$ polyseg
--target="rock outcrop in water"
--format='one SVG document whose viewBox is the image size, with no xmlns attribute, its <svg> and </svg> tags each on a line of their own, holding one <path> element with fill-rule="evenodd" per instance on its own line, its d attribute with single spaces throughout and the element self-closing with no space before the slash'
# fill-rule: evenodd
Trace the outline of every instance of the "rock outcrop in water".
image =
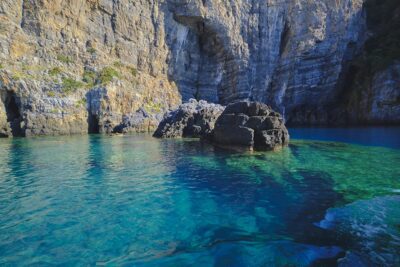
<svg viewBox="0 0 400 267">
<path fill-rule="evenodd" d="M 190 137 L 206 137 L 213 133 L 212 132 L 216 121 L 223 111 L 224 107 L 217 104 L 208 103 L 205 101 L 197 101 L 193 98 L 187 103 L 180 105 L 177 109 L 166 114 L 164 119 L 162 120 L 154 134 L 154 137 L 163 138 Z"/>
<path fill-rule="evenodd" d="M 383 123 L 399 123 L 399 67 L 395 63 L 371 75 L 372 82 L 351 94 L 353 85 L 351 61 L 362 48 L 368 37 L 364 3 L 371 0 L 325 0 L 309 1 L 189 0 L 79 0 L 63 1 L 57 0 L 27 1 L 1 0 L 0 8 L 0 136 L 21 136 L 84 133 L 105 133 L 123 128 L 127 117 L 134 117 L 142 109 L 149 115 L 145 120 L 130 120 L 138 124 L 128 127 L 133 130 L 152 130 L 158 123 L 159 115 L 191 98 L 202 99 L 224 105 L 237 100 L 249 99 L 270 104 L 292 124 Z"/>
<path fill-rule="evenodd" d="M 242 147 L 257 150 L 273 150 L 289 144 L 289 134 L 284 124 L 284 120 L 280 114 L 274 111 L 267 105 L 257 102 L 243 101 L 228 105 L 217 121 L 214 129 L 213 138 L 214 143 L 225 146 L 232 147 Z"/>
<path fill-rule="evenodd" d="M 259 102 L 241 101 L 228 105 L 225 109 L 222 105 L 211 104 L 204 101 L 197 101 L 192 99 L 187 103 L 180 105 L 177 109 L 165 114 L 164 118 L 159 125 L 153 136 L 159 138 L 194 137 L 202 138 L 222 146 L 230 148 L 242 148 L 252 150 L 273 150 L 289 144 L 289 133 L 285 126 L 283 117 L 278 113 L 273 110 L 269 106 Z"/>
</svg>

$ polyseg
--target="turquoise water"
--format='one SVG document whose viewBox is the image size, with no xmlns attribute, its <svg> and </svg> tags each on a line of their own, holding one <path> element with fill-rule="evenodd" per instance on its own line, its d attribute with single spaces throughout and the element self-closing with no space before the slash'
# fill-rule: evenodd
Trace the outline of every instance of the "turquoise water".
<svg viewBox="0 0 400 267">
<path fill-rule="evenodd" d="M 274 153 L 239 154 L 217 149 L 194 140 L 157 140 L 147 135 L 106 137 L 102 136 L 51 137 L 27 139 L 0 140 L 0 266 L 91 266 L 95 265 L 116 266 L 367 266 L 400 266 L 400 151 L 396 144 L 398 136 L 391 134 L 399 128 L 393 128 L 385 138 L 385 146 L 377 146 L 373 143 L 355 144 L 334 142 L 332 136 L 326 136 L 330 141 L 302 140 L 302 136 L 307 140 L 307 130 L 293 129 L 295 138 L 289 147 Z M 352 129 L 352 135 L 362 137 L 363 131 Z"/>
</svg>

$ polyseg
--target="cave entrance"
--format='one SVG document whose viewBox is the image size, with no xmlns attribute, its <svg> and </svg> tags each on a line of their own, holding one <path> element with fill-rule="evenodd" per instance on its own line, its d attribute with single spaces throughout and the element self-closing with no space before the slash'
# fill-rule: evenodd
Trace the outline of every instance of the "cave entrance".
<svg viewBox="0 0 400 267">
<path fill-rule="evenodd" d="M 89 128 L 88 130 L 89 134 L 96 134 L 100 133 L 99 120 L 98 116 L 95 114 L 89 114 L 88 123 Z"/>
<path fill-rule="evenodd" d="M 24 136 L 24 133 L 22 128 L 21 127 L 22 117 L 19 109 L 17 97 L 16 98 L 15 93 L 9 92 L 8 92 L 6 97 L 5 106 L 6 110 L 7 120 L 9 122 L 12 134 L 15 137 L 19 137 Z"/>
</svg>

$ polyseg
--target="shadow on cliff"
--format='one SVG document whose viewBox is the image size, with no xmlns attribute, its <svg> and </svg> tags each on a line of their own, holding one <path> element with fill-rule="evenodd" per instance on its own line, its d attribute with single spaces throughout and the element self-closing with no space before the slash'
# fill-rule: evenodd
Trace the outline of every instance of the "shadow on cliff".
<svg viewBox="0 0 400 267">
<path fill-rule="evenodd" d="M 9 124 L 11 131 L 13 137 L 21 137 L 25 136 L 24 130 L 22 129 L 21 124 L 23 120 L 20 110 L 20 104 L 21 106 L 19 99 L 14 92 L 7 92 L 5 99 L 4 105 L 6 110 L 7 120 Z"/>
<path fill-rule="evenodd" d="M 168 62 L 170 70 L 168 74 L 170 79 L 175 81 L 184 101 L 186 101 L 191 98 L 206 100 L 210 102 L 226 104 L 232 100 L 238 98 L 237 82 L 240 71 L 239 64 L 235 64 L 235 58 L 231 50 L 227 49 L 229 41 L 229 37 L 224 37 L 224 27 L 221 25 L 214 25 L 209 23 L 200 15 L 200 11 L 196 5 L 192 3 L 180 3 L 183 1 L 172 1 L 167 4 L 167 9 L 173 14 L 173 18 L 177 25 L 171 29 L 175 31 L 171 34 L 170 39 L 166 42 L 172 52 L 172 55 Z M 170 28 L 165 28 L 166 32 L 170 31 Z"/>
</svg>

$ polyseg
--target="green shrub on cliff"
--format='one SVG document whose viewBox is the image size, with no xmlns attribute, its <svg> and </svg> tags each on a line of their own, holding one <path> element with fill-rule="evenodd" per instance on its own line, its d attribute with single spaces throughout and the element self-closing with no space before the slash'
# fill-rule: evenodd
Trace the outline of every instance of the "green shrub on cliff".
<svg viewBox="0 0 400 267">
<path fill-rule="evenodd" d="M 161 103 L 157 103 L 150 101 L 145 103 L 144 103 L 143 107 L 147 112 L 154 113 L 152 112 L 158 113 L 162 111 L 162 105 Z"/>
<path fill-rule="evenodd" d="M 56 76 L 62 73 L 62 72 L 61 68 L 57 67 L 52 68 L 49 72 L 49 75 L 52 76 Z"/>
<path fill-rule="evenodd" d="M 134 77 L 136 77 L 137 73 L 137 69 L 134 67 L 130 65 L 127 65 L 121 62 L 121 61 L 117 61 L 113 63 L 113 66 L 119 69 L 120 70 L 127 72 Z"/>
<path fill-rule="evenodd" d="M 73 63 L 73 61 L 70 57 L 63 55 L 57 55 L 57 60 L 63 63 L 70 64 L 68 63 Z"/>
<path fill-rule="evenodd" d="M 91 47 L 87 49 L 87 52 L 91 54 L 95 54 L 97 51 L 95 48 Z"/>
<path fill-rule="evenodd" d="M 83 99 L 78 100 L 75 105 L 75 107 L 80 108 L 78 107 L 86 106 L 87 100 L 85 98 L 81 98 Z"/>
<path fill-rule="evenodd" d="M 3 64 L 0 63 L 0 70 L 4 68 Z"/>
<path fill-rule="evenodd" d="M 114 67 L 119 68 L 125 67 L 124 66 L 124 64 L 120 61 L 116 61 L 113 63 Z"/>
<path fill-rule="evenodd" d="M 34 78 L 31 74 L 21 71 L 17 70 L 13 72 L 12 77 L 15 80 L 34 79 Z"/>
<path fill-rule="evenodd" d="M 55 97 L 56 93 L 53 91 L 48 91 L 47 94 L 48 97 Z"/>
<path fill-rule="evenodd" d="M 137 72 L 136 68 L 132 67 L 128 67 L 129 71 L 133 77 L 136 77 L 137 73 Z"/>
<path fill-rule="evenodd" d="M 62 81 L 63 92 L 66 93 L 73 92 L 80 88 L 81 88 L 85 85 L 83 83 L 74 79 L 70 78 L 63 78 Z"/>
<path fill-rule="evenodd" d="M 99 79 L 101 84 L 106 84 L 112 81 L 114 77 L 116 78 L 120 78 L 120 76 L 118 72 L 110 66 L 108 67 L 103 68 L 101 72 L 100 71 Z"/>
<path fill-rule="evenodd" d="M 83 76 L 82 75 L 82 79 L 87 85 L 87 87 L 92 87 L 94 86 L 96 82 L 97 76 L 96 72 L 95 72 L 91 70 L 85 70 Z"/>
</svg>

